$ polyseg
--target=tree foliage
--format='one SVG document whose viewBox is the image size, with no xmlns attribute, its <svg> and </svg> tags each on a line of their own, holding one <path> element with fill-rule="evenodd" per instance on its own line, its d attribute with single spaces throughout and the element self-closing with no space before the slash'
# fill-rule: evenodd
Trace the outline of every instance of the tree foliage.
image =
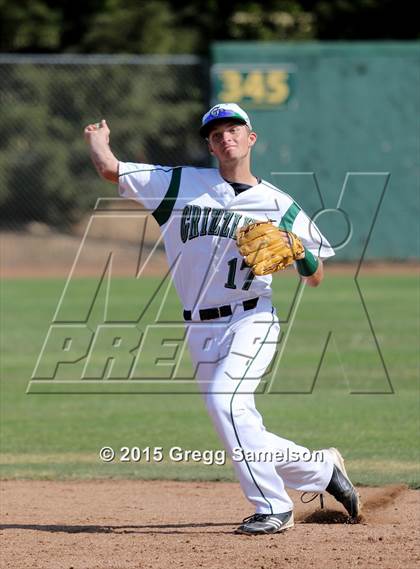
<svg viewBox="0 0 420 569">
<path fill-rule="evenodd" d="M 344 40 L 367 39 L 420 39 L 418 20 L 415 13 L 415 3 L 408 0 L 269 0 L 263 1 L 181 0 L 60 0 L 0 0 L 0 52 L 33 52 L 130 53 L 206 53 L 210 42 L 216 40 L 300 40 L 315 39 Z"/>
<path fill-rule="evenodd" d="M 0 118 L 0 219 L 24 223 L 33 219 L 63 227 L 76 221 L 88 210 L 92 209 L 98 197 L 115 196 L 115 187 L 104 183 L 95 175 L 83 137 L 83 126 L 106 117 L 111 128 L 112 146 L 120 160 L 164 164 L 202 164 L 206 161 L 207 151 L 205 145 L 200 143 L 197 129 L 204 104 L 200 66 L 162 65 L 44 65 L 25 63 L 0 66 L 1 85 L 0 94 L 0 105 L 3 111 Z"/>
</svg>

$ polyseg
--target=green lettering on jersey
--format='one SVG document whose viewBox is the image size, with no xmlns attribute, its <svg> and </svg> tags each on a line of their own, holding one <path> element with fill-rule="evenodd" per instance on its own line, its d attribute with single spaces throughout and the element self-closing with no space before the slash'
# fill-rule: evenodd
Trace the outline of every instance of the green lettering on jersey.
<svg viewBox="0 0 420 569">
<path fill-rule="evenodd" d="M 182 242 L 185 243 L 187 240 L 189 231 L 190 223 L 189 219 L 191 214 L 191 206 L 188 205 L 184 207 L 182 214 L 180 226 L 180 234 Z"/>
<path fill-rule="evenodd" d="M 211 220 L 208 232 L 208 235 L 218 235 L 219 233 L 219 229 L 218 225 L 222 216 L 225 210 L 216 208 L 212 210 L 211 215 Z"/>
<path fill-rule="evenodd" d="M 191 211 L 191 221 L 190 225 L 189 238 L 190 240 L 194 238 L 198 237 L 199 233 L 198 226 L 201 214 L 201 207 L 199 206 L 193 205 Z"/>
<path fill-rule="evenodd" d="M 228 237 L 229 231 L 229 224 L 234 214 L 235 213 L 231 212 L 226 211 L 224 214 L 223 219 L 223 223 L 220 230 L 220 236 L 224 237 Z"/>
<path fill-rule="evenodd" d="M 243 226 L 245 226 L 255 222 L 255 219 L 251 217 L 245 217 L 244 220 Z"/>
<path fill-rule="evenodd" d="M 203 209 L 202 222 L 200 231 L 200 235 L 202 236 L 207 234 L 207 227 L 208 217 L 211 210 L 211 208 L 209 207 L 204 207 Z"/>
<path fill-rule="evenodd" d="M 236 230 L 239 222 L 242 216 L 241 214 L 234 213 L 234 220 L 231 227 L 229 235 L 229 237 L 235 240 L 236 240 Z"/>
</svg>

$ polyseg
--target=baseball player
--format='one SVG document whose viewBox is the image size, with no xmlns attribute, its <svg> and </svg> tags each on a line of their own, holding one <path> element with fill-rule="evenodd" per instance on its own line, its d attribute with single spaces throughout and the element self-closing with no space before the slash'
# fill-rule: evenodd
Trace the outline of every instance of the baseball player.
<svg viewBox="0 0 420 569">
<path fill-rule="evenodd" d="M 85 133 L 93 163 L 102 178 L 118 184 L 120 196 L 140 201 L 160 224 L 173 281 L 182 303 L 188 345 L 200 390 L 211 418 L 233 464 L 244 493 L 256 512 L 244 520 L 235 532 L 252 535 L 280 532 L 293 526 L 293 504 L 285 488 L 318 493 L 328 492 L 343 504 L 352 520 L 358 519 L 360 508 L 359 497 L 347 474 L 340 453 L 333 447 L 317 453 L 267 431 L 255 406 L 254 393 L 274 356 L 280 329 L 278 317 L 272 303 L 271 274 L 293 262 L 299 276 L 311 287 L 319 286 L 323 278 L 323 259 L 332 256 L 334 252 L 327 240 L 295 201 L 288 194 L 252 173 L 250 166 L 251 151 L 257 140 L 247 113 L 238 104 L 217 104 L 203 116 L 200 133 L 207 142 L 209 151 L 218 161 L 218 168 L 173 167 L 117 161 L 109 146 L 110 131 L 105 120 L 86 126 Z"/>
</svg>

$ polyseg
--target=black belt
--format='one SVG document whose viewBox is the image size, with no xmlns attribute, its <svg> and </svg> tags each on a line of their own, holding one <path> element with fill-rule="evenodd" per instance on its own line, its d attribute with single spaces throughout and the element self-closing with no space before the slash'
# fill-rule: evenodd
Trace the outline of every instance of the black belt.
<svg viewBox="0 0 420 569">
<path fill-rule="evenodd" d="M 232 310 L 231 305 L 225 305 L 219 307 L 204 309 L 199 310 L 200 320 L 210 320 L 228 316 L 232 315 Z M 259 299 L 258 297 L 252 299 L 246 300 L 242 302 L 243 307 L 244 311 L 250 310 L 256 307 Z M 189 310 L 184 310 L 183 314 L 184 320 L 188 321 L 192 321 L 192 312 Z"/>
</svg>

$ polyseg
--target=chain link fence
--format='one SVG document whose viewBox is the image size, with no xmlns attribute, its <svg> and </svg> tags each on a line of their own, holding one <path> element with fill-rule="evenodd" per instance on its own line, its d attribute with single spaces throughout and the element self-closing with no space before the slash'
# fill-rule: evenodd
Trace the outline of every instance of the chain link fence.
<svg viewBox="0 0 420 569">
<path fill-rule="evenodd" d="M 111 130 L 112 149 L 121 160 L 171 165 L 189 164 L 206 166 L 209 162 L 207 150 L 198 134 L 198 126 L 208 101 L 208 73 L 206 60 L 193 56 L 34 56 L 0 55 L 0 222 L 3 228 L 14 229 L 34 221 L 64 229 L 81 219 L 92 207 L 98 197 L 116 196 L 115 187 L 100 180 L 93 169 L 83 137 L 83 129 L 86 124 L 106 118 Z"/>
</svg>

